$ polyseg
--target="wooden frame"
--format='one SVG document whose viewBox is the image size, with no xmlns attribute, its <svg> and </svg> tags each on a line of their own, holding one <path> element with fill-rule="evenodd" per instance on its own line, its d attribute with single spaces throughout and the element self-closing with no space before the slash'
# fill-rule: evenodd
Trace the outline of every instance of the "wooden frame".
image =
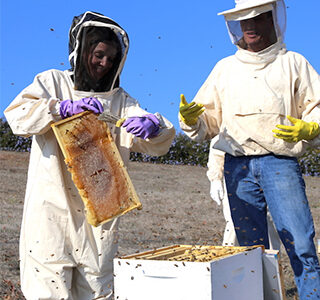
<svg viewBox="0 0 320 300">
<path fill-rule="evenodd" d="M 105 122 L 98 120 L 97 116 L 90 112 L 85 112 L 57 122 L 51 125 L 65 159 L 66 164 L 85 206 L 87 220 L 91 225 L 96 226 L 103 224 L 136 208 L 141 209 L 141 204 L 135 190 L 108 126 Z"/>
</svg>

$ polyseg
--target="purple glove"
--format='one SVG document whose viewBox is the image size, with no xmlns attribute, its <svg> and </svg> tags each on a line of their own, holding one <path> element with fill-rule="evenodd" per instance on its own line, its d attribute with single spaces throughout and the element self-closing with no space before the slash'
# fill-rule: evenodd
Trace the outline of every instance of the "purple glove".
<svg viewBox="0 0 320 300">
<path fill-rule="evenodd" d="M 80 113 L 84 111 L 91 111 L 96 114 L 101 113 L 104 111 L 102 104 L 96 98 L 92 97 L 89 97 L 91 98 L 84 98 L 80 100 L 75 101 L 71 100 L 65 100 L 60 103 L 60 114 L 62 118 L 63 119 Z"/>
<path fill-rule="evenodd" d="M 155 115 L 151 114 L 148 114 L 141 117 L 131 117 L 125 120 L 125 121 L 122 125 L 122 127 L 126 127 L 126 131 L 133 134 L 138 137 L 145 139 L 154 137 L 158 135 L 160 128 L 159 124 L 160 124 L 159 120 L 158 119 Z"/>
</svg>

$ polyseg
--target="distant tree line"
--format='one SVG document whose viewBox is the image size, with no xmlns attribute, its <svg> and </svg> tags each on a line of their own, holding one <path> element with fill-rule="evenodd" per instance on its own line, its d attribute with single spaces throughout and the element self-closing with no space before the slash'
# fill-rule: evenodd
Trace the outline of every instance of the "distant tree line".
<svg viewBox="0 0 320 300">
<path fill-rule="evenodd" d="M 24 138 L 13 134 L 11 129 L 8 124 L 8 123 L 4 118 L 0 118 L 0 150 L 25 152 L 30 151 L 31 145 L 31 138 Z"/>
<path fill-rule="evenodd" d="M 146 162 L 167 164 L 176 165 L 189 165 L 206 166 L 208 157 L 210 142 L 206 141 L 202 143 L 198 143 L 190 140 L 184 133 L 178 133 L 175 137 L 171 146 L 167 154 L 159 157 L 152 156 L 140 153 L 131 152 L 130 159 L 132 161 Z M 21 151 L 23 152 L 30 151 L 31 145 L 31 138 L 25 138 L 14 135 L 11 130 L 6 120 L 0 117 L 0 150 L 13 151 Z M 299 161 L 303 174 L 311 176 L 320 176 L 320 149 L 309 149 L 303 156 L 299 158 Z"/>
</svg>

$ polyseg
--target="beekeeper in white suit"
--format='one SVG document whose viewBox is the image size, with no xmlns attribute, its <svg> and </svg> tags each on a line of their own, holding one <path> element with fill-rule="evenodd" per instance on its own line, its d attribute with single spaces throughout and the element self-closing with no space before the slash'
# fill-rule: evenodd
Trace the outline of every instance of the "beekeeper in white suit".
<svg viewBox="0 0 320 300">
<path fill-rule="evenodd" d="M 213 200 L 220 206 L 222 204 L 223 213 L 226 223 L 224 232 L 222 246 L 239 246 L 237 239 L 235 230 L 231 215 L 228 197 L 226 190 L 225 182 L 224 177 L 224 152 L 213 148 L 214 142 L 215 144 L 215 139 L 212 139 L 210 143 L 209 153 L 207 166 L 208 168 L 207 173 L 206 173 L 210 183 L 210 195 Z M 281 242 L 270 214 L 271 213 L 267 212 L 268 235 L 269 241 L 269 249 L 280 250 Z"/>
<path fill-rule="evenodd" d="M 128 163 L 130 151 L 144 152 L 153 155 L 163 155 L 168 151 L 175 134 L 172 124 L 159 114 L 150 114 L 140 108 L 137 102 L 119 86 L 119 77 L 126 59 L 129 43 L 126 32 L 114 21 L 97 13 L 87 12 L 74 18 L 70 31 L 70 42 L 69 46 L 71 69 L 66 71 L 51 70 L 38 74 L 32 83 L 19 94 L 4 112 L 14 134 L 22 136 L 33 136 L 20 240 L 21 278 L 22 291 L 27 299 L 108 299 L 112 298 L 113 280 L 113 259 L 117 249 L 117 237 L 118 219 L 97 227 L 90 226 L 85 219 L 83 203 L 73 183 L 50 125 L 54 122 L 85 110 L 100 113 L 104 110 L 110 110 L 113 114 L 127 119 L 121 128 L 111 126 L 111 131 L 125 163 Z"/>
<path fill-rule="evenodd" d="M 231 40 L 237 47 L 236 53 L 218 62 L 192 102 L 188 103 L 182 94 L 179 112 L 180 126 L 189 137 L 197 141 L 216 137 L 213 147 L 225 153 L 224 174 L 232 218 L 239 244 L 244 246 L 262 244 L 269 249 L 268 233 L 266 216 L 268 208 L 290 260 L 294 273 L 300 299 L 320 299 L 320 268 L 313 239 L 315 235 L 313 221 L 305 191 L 305 185 L 297 159 L 308 146 L 318 147 L 320 143 L 320 77 L 304 57 L 297 53 L 287 50 L 283 42 L 286 23 L 285 4 L 283 0 L 237 0 L 235 8 L 221 13 L 225 18 Z"/>
</svg>

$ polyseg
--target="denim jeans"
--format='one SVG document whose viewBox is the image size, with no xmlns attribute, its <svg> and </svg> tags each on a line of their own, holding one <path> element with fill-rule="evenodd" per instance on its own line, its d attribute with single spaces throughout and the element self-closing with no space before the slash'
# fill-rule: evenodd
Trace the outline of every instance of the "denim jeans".
<svg viewBox="0 0 320 300">
<path fill-rule="evenodd" d="M 289 257 L 294 273 L 299 295 L 301 300 L 312 299 L 320 299 L 320 268 L 313 239 L 315 235 L 313 221 L 305 191 L 305 184 L 296 158 L 272 155 L 234 157 L 226 153 L 225 160 L 225 177 L 231 212 L 238 240 L 241 246 L 263 244 L 268 250 L 269 246 L 266 216 L 267 205 L 280 237 Z"/>
</svg>

